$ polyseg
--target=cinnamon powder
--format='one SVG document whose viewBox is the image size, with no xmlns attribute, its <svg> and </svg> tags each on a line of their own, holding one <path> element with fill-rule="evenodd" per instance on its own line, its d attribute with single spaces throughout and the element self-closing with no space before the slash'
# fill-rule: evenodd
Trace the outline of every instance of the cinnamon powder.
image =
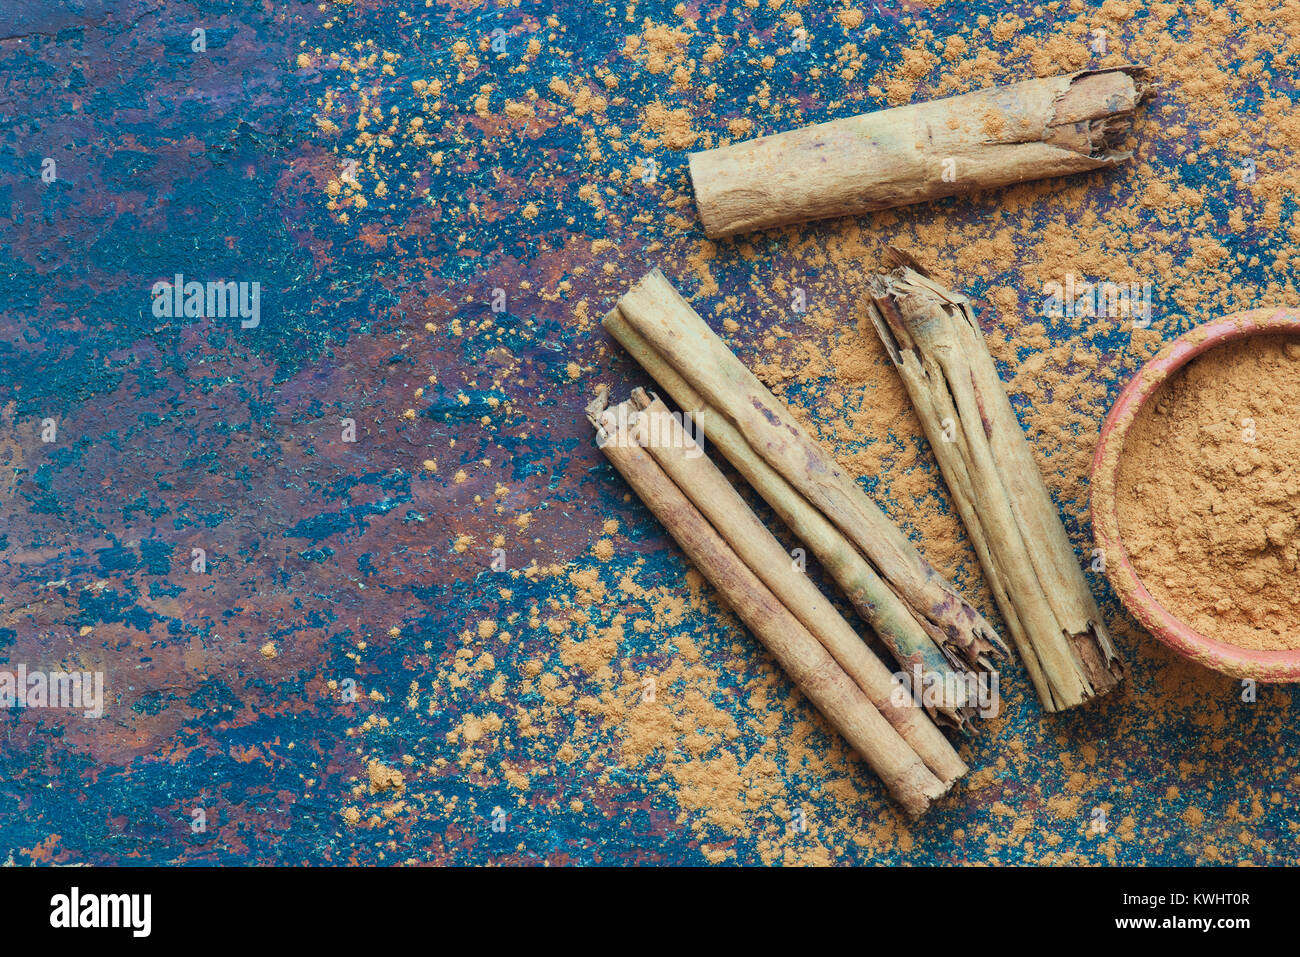
<svg viewBox="0 0 1300 957">
<path fill-rule="evenodd" d="M 1121 534 L 1137 573 L 1152 596 L 1171 613 L 1205 635 L 1246 649 L 1269 650 L 1300 649 L 1300 588 L 1297 581 L 1300 538 L 1300 337 L 1259 336 L 1210 349 L 1169 378 L 1138 414 L 1126 439 L 1119 470 L 1117 505 Z"/>
</svg>

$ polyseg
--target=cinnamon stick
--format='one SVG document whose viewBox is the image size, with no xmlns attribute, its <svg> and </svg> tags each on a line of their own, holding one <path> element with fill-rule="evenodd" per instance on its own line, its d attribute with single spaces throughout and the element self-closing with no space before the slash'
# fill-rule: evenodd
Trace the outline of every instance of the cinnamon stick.
<svg viewBox="0 0 1300 957">
<path fill-rule="evenodd" d="M 805 695 L 875 771 L 895 799 L 911 817 L 919 816 L 952 785 L 939 779 L 816 638 L 747 565 L 646 450 L 645 426 L 631 402 L 611 409 L 588 408 L 597 431 L 597 444 L 641 499 Z"/>
<path fill-rule="evenodd" d="M 1126 161 L 1132 154 L 1122 146 L 1132 127 L 1134 111 L 1149 91 L 1141 67 L 1127 66 L 1031 80 L 829 122 L 692 154 L 689 163 L 698 207 L 707 235 L 713 238 L 830 217 L 847 216 L 1031 180 L 1109 167 Z"/>
<path fill-rule="evenodd" d="M 969 299 L 935 281 L 909 256 L 891 247 L 888 259 L 898 267 L 887 275 L 872 277 L 867 312 L 908 390 L 1008 627 L 1046 710 L 1057 711 L 1076 706 L 1111 690 L 1123 677 L 1123 667 L 989 353 Z"/>
</svg>

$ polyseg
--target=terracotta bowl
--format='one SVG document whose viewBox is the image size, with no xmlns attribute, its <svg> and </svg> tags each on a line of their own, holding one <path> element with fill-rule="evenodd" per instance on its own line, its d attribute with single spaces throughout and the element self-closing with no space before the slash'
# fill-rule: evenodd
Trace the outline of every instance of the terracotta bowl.
<svg viewBox="0 0 1300 957">
<path fill-rule="evenodd" d="M 1167 378 L 1201 353 L 1228 342 L 1262 334 L 1300 334 L 1300 309 L 1266 309 L 1243 312 L 1198 327 L 1168 344 L 1136 374 L 1121 393 L 1103 425 L 1091 472 L 1091 514 L 1098 547 L 1104 551 L 1106 574 L 1125 606 L 1154 636 L 1185 657 L 1226 674 L 1268 682 L 1300 682 L 1300 651 L 1255 651 L 1227 644 L 1200 633 L 1165 609 L 1148 591 L 1135 571 L 1119 532 L 1116 499 L 1116 484 L 1125 438 L 1139 411 Z"/>
</svg>

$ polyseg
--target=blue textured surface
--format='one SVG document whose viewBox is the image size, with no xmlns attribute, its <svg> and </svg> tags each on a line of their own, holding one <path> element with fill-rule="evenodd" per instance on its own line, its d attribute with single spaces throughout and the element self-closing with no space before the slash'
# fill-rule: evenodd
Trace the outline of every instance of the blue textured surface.
<svg viewBox="0 0 1300 957">
<path fill-rule="evenodd" d="M 811 5 L 461 5 L 192 3 L 9 0 L 0 21 L 0 362 L 0 664 L 105 671 L 108 711 L 98 722 L 50 710 L 0 713 L 0 862 L 638 862 L 1291 861 L 1297 755 L 1289 689 L 1269 688 L 1244 704 L 1234 683 L 1179 661 L 1139 632 L 1094 575 L 1132 672 L 1124 692 L 1080 713 L 1045 719 L 1018 664 L 1006 670 L 1004 716 L 963 748 L 974 777 L 918 825 L 904 824 L 872 779 L 698 581 L 678 551 L 593 448 L 581 408 L 597 380 L 622 390 L 645 381 L 596 320 L 651 263 L 661 265 L 708 320 L 737 319 L 730 337 L 746 361 L 784 360 L 853 335 L 852 296 L 872 262 L 848 263 L 854 243 L 990 243 L 987 272 L 961 271 L 981 300 L 1013 287 L 1029 313 L 1042 281 L 1006 251 L 1086 229 L 1082 215 L 1119 216 L 1153 177 L 1136 169 L 1035 189 L 709 245 L 695 221 L 684 157 L 650 105 L 683 111 L 693 149 L 728 136 L 728 122 L 751 117 L 750 136 L 888 105 L 881 84 L 909 47 L 935 50 L 1001 5 L 865 6 L 859 23 Z M 1237 153 L 1218 163 L 1184 155 L 1197 136 L 1154 136 L 1142 156 L 1170 183 L 1203 193 L 1194 217 L 1137 203 L 1129 263 L 1166 252 L 1154 339 L 1170 338 L 1228 305 L 1228 283 L 1209 277 L 1210 296 L 1185 278 L 1204 230 L 1239 261 L 1238 289 L 1291 290 L 1290 195 L 1270 214 L 1237 186 Z M 1085 44 L 1096 22 L 1155 62 L 1189 55 L 1201 15 L 1181 8 L 1160 27 L 1086 6 L 981 37 L 1014 78 L 1031 73 L 1024 38 Z M 839 455 L 874 449 L 884 469 L 862 481 L 925 549 L 914 515 L 946 512 L 944 488 L 909 434 L 847 437 L 836 430 Z M 262 283 L 261 323 L 155 317 L 148 291 L 172 274 Z M 1076 343 L 1096 360 L 1095 388 L 1063 428 L 1088 435 L 1142 355 L 1125 327 L 1084 330 L 1062 319 L 1042 330 L 1053 345 Z M 818 369 L 784 394 L 823 423 L 874 400 Z M 1086 552 L 1085 474 L 1055 482 L 1075 545 Z M 358 147 L 363 96 L 401 120 L 394 135 Z M 804 287 L 832 328 L 788 314 L 781 282 Z M 978 598 L 980 574 L 954 531 L 958 558 L 938 561 Z M 1289 99 L 1295 61 L 1290 49 L 1257 73 Z M 1189 94 L 1166 96 L 1162 123 L 1195 125 Z M 661 714 L 636 707 L 645 674 L 663 675 Z M 1042 350 L 1010 336 L 1008 375 Z M 1233 88 L 1233 109 L 1248 121 L 1264 93 Z M 1046 378 L 1037 397 L 1013 397 L 1028 420 L 1054 387 Z M 914 95 L 943 92 L 937 56 Z M 927 492 L 909 501 L 900 474 L 927 474 Z M 400 788 L 367 773 L 372 761 L 404 774 Z M 1257 28 L 1229 17 L 1219 34 L 1240 40 Z M 357 192 L 340 179 L 347 158 L 361 158 Z M 792 53 L 793 13 L 807 30 L 808 51 Z M 1257 217 L 1242 231 L 1224 225 L 1243 204 Z M 191 549 L 207 551 L 207 573 L 190 573 Z M 40 441 L 45 418 L 59 423 L 56 442 Z M 508 571 L 491 571 L 493 548 L 504 548 Z M 658 24 L 682 33 L 656 46 Z"/>
</svg>

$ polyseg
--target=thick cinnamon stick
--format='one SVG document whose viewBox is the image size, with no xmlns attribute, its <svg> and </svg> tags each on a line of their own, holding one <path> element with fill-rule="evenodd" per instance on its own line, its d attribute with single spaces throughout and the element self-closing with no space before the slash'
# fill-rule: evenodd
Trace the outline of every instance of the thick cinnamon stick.
<svg viewBox="0 0 1300 957">
<path fill-rule="evenodd" d="M 943 783 L 950 784 L 966 772 L 966 766 L 935 724 L 906 695 L 900 699 L 898 682 L 804 573 L 796 569 L 790 556 L 665 405 L 638 388 L 631 399 L 655 440 L 647 442 L 644 447 L 752 571 L 823 646 Z"/>
<path fill-rule="evenodd" d="M 617 312 L 692 386 L 714 411 L 741 433 L 748 445 L 845 536 L 932 637 L 950 653 L 964 658 L 972 667 L 991 668 L 991 657 L 1005 649 L 993 628 L 954 588 L 919 555 L 910 541 L 804 429 L 787 409 L 738 359 L 656 269 L 620 299 Z"/>
<path fill-rule="evenodd" d="M 951 785 L 939 780 L 823 646 L 750 569 L 645 449 L 643 427 L 637 427 L 637 410 L 629 403 L 602 412 L 588 407 L 597 431 L 597 443 L 637 494 L 746 625 L 758 637 L 797 686 L 869 764 L 904 810 L 914 818 L 925 812 L 931 801 L 946 792 Z"/>
<path fill-rule="evenodd" d="M 693 420 L 696 428 L 741 474 L 832 577 L 861 617 L 868 622 L 909 676 L 919 667 L 922 687 L 944 690 L 941 695 L 926 695 L 926 707 L 936 719 L 969 733 L 975 708 L 968 692 L 972 670 L 981 670 L 985 662 L 970 663 L 939 635 L 937 643 L 927 630 L 928 620 L 923 623 L 836 528 L 750 446 L 740 431 L 710 407 L 681 375 L 633 328 L 615 306 L 602 322 L 606 329 Z"/>
<path fill-rule="evenodd" d="M 1025 181 L 1108 167 L 1131 158 L 1122 145 L 1131 128 L 1134 110 L 1147 94 L 1142 68 L 1127 66 L 1038 79 L 852 117 L 691 154 L 690 169 L 698 208 L 708 236 L 714 237 L 832 217 L 852 215 Z"/>
<path fill-rule="evenodd" d="M 1076 706 L 1110 690 L 1121 680 L 1124 670 L 990 355 L 969 300 L 933 280 L 906 254 L 890 249 L 891 262 L 900 264 L 889 275 L 873 277 L 867 311 L 909 392 L 1004 617 L 1046 710 L 1057 711 Z"/>
</svg>

